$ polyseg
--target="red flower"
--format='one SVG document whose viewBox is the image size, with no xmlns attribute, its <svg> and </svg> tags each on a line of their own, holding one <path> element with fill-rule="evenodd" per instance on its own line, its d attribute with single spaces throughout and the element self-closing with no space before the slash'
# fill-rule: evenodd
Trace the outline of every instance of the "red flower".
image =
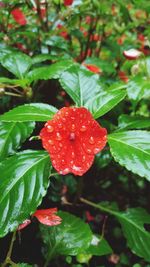
<svg viewBox="0 0 150 267">
<path fill-rule="evenodd" d="M 90 112 L 86 108 L 82 107 L 79 108 L 75 107 L 64 107 L 57 112 L 54 116 L 52 120 L 47 122 L 44 128 L 40 131 L 40 136 L 42 140 L 43 146 L 49 153 L 51 158 L 53 167 L 60 173 L 64 175 L 68 173 L 72 173 L 76 175 L 82 175 L 90 168 L 92 164 L 94 159 L 94 155 L 100 152 L 104 147 L 106 145 L 107 137 L 106 138 L 107 133 L 106 129 L 101 127 L 93 118 Z"/>
<path fill-rule="evenodd" d="M 131 49 L 123 51 L 123 55 L 129 60 L 134 60 L 140 57 L 141 53 L 139 50 L 135 49 Z"/>
<path fill-rule="evenodd" d="M 19 231 L 23 229 L 28 226 L 31 222 L 31 220 L 30 219 L 26 219 L 23 223 L 18 226 L 17 230 Z"/>
<path fill-rule="evenodd" d="M 18 24 L 22 25 L 26 25 L 27 22 L 24 14 L 21 10 L 22 9 L 16 8 L 12 10 L 11 13 L 14 19 Z"/>
<path fill-rule="evenodd" d="M 89 70 L 94 73 L 101 73 L 101 69 L 98 67 L 96 65 L 83 63 L 84 66 Z"/>
<path fill-rule="evenodd" d="M 74 0 L 64 0 L 64 4 L 65 6 L 69 6 L 72 5 L 73 1 Z"/>
<path fill-rule="evenodd" d="M 38 210 L 31 216 L 33 216 L 37 218 L 39 222 L 46 225 L 51 226 L 57 225 L 61 223 L 61 218 L 55 214 L 57 212 L 57 208 L 49 208 L 51 209 Z"/>
</svg>

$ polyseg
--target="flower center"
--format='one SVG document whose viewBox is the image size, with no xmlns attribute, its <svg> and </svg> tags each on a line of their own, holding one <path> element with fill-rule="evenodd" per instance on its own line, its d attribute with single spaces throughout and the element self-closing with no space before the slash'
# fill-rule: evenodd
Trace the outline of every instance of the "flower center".
<svg viewBox="0 0 150 267">
<path fill-rule="evenodd" d="M 69 138 L 70 141 L 74 141 L 75 139 L 75 133 L 73 132 L 71 132 Z"/>
</svg>

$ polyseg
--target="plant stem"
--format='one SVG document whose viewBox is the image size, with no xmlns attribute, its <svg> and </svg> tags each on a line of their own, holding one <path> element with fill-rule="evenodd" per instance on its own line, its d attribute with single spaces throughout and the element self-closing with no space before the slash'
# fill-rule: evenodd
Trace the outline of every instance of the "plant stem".
<svg viewBox="0 0 150 267">
<path fill-rule="evenodd" d="M 4 262 L 1 266 L 2 267 L 4 267 L 8 265 L 6 264 L 10 264 L 14 266 L 17 266 L 17 264 L 16 264 L 11 260 L 11 256 L 13 248 L 14 242 L 16 239 L 16 231 L 14 231 L 12 237 L 9 248 L 7 255 Z"/>
<path fill-rule="evenodd" d="M 5 92 L 5 95 L 8 95 L 18 97 L 24 97 L 21 95 L 9 92 Z"/>
<path fill-rule="evenodd" d="M 105 207 L 99 204 L 97 204 L 83 198 L 80 198 L 80 201 L 91 206 L 95 208 L 97 208 L 102 211 L 110 214 L 116 216 L 118 216 L 118 213 L 113 210 L 108 208 L 109 207 Z"/>
</svg>

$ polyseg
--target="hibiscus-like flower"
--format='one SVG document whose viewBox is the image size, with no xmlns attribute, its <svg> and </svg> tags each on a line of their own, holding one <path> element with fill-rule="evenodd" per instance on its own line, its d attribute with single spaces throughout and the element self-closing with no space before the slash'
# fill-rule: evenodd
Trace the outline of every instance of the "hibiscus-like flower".
<svg viewBox="0 0 150 267">
<path fill-rule="evenodd" d="M 107 133 L 106 129 L 101 127 L 94 119 L 91 114 L 86 108 L 82 107 L 64 107 L 57 112 L 54 116 L 52 120 L 48 121 L 43 128 L 40 133 L 40 138 L 42 139 L 43 147 L 49 152 L 53 167 L 60 173 L 64 175 L 70 173 L 81 176 L 90 168 L 92 164 L 94 159 L 94 155 L 98 153 L 103 149 L 106 144 L 107 140 Z"/>
</svg>

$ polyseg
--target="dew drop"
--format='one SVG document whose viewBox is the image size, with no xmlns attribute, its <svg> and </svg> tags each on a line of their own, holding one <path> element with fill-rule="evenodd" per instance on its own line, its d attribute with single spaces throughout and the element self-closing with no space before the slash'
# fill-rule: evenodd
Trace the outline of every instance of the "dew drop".
<svg viewBox="0 0 150 267">
<path fill-rule="evenodd" d="M 58 127 L 60 130 L 63 126 L 61 123 L 58 123 Z"/>
<path fill-rule="evenodd" d="M 65 164 L 65 160 L 62 159 L 61 163 L 64 165 Z"/>
<path fill-rule="evenodd" d="M 73 112 L 77 111 L 76 110 L 76 108 L 73 108 Z"/>
<path fill-rule="evenodd" d="M 71 116 L 71 119 L 74 120 L 75 120 L 75 117 Z"/>
<path fill-rule="evenodd" d="M 99 148 L 95 148 L 94 150 L 94 154 L 96 154 L 101 150 Z"/>
<path fill-rule="evenodd" d="M 91 154 L 92 150 L 91 149 L 87 149 L 87 153 L 90 154 Z"/>
<path fill-rule="evenodd" d="M 89 140 L 90 145 L 91 144 L 94 144 L 95 142 L 94 138 L 91 136 Z"/>
<path fill-rule="evenodd" d="M 71 133 L 70 134 L 69 139 L 70 141 L 74 141 L 75 139 L 75 133 L 73 132 Z"/>
<path fill-rule="evenodd" d="M 64 117 L 62 117 L 63 122 L 66 122 L 66 118 Z"/>
<path fill-rule="evenodd" d="M 50 125 L 47 126 L 48 132 L 52 132 L 51 133 L 54 131 L 54 127 Z"/>
<path fill-rule="evenodd" d="M 87 129 L 88 128 L 84 125 L 82 125 L 80 129 L 81 132 L 85 132 Z"/>
<path fill-rule="evenodd" d="M 75 158 L 75 153 L 73 151 L 71 154 L 72 158 Z"/>
<path fill-rule="evenodd" d="M 69 114 L 69 112 L 67 110 L 65 113 L 66 118 Z"/>
<path fill-rule="evenodd" d="M 59 143 L 59 147 L 61 148 L 63 146 L 62 143 Z"/>
<path fill-rule="evenodd" d="M 51 145 L 55 144 L 54 143 L 54 141 L 50 139 L 49 138 L 48 143 Z"/>
<path fill-rule="evenodd" d="M 59 155 L 58 153 L 57 158 L 60 159 L 61 157 L 60 153 Z"/>
<path fill-rule="evenodd" d="M 52 162 L 55 166 L 56 162 L 55 159 L 54 161 L 53 159 Z"/>
<path fill-rule="evenodd" d="M 62 137 L 58 131 L 56 134 L 56 140 L 61 141 L 62 139 Z"/>
<path fill-rule="evenodd" d="M 82 162 L 85 162 L 86 157 L 84 155 L 82 158 Z"/>
<path fill-rule="evenodd" d="M 71 130 L 74 131 L 75 129 L 75 124 L 72 124 L 71 126 Z"/>
<path fill-rule="evenodd" d="M 73 166 L 74 162 L 72 159 L 70 162 Z"/>
</svg>

